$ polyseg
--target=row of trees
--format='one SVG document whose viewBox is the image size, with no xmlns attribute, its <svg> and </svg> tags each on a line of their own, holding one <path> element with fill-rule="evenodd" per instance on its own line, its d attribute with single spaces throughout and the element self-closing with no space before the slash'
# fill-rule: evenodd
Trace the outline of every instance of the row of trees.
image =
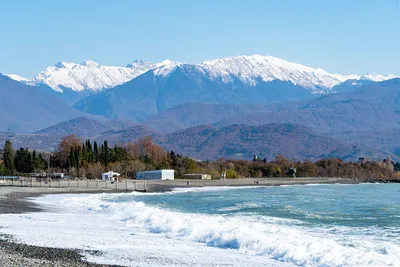
<svg viewBox="0 0 400 267">
<path fill-rule="evenodd" d="M 367 161 L 363 163 L 357 162 L 344 162 L 337 158 L 327 159 L 322 159 L 315 162 L 309 161 L 292 161 L 279 155 L 272 161 L 266 161 L 230 160 L 220 159 L 214 162 L 203 162 L 199 164 L 209 170 L 217 170 L 217 173 L 226 169 L 226 174 L 227 178 L 247 177 L 294 177 L 294 168 L 296 177 L 337 177 L 375 179 L 392 179 L 396 177 L 395 173 L 396 169 L 391 161 L 385 160 L 381 162 Z"/>
<path fill-rule="evenodd" d="M 36 151 L 34 149 L 33 152 L 29 151 L 28 149 L 20 148 L 21 149 L 17 150 L 14 158 L 14 162 L 15 170 L 19 173 L 31 173 L 35 171 L 44 171 L 48 169 L 48 165 L 47 161 L 43 159 L 42 154 L 36 155 Z"/>
<path fill-rule="evenodd" d="M 92 144 L 90 140 L 86 140 L 83 144 L 76 136 L 72 135 L 63 139 L 59 145 L 57 150 L 54 154 L 50 156 L 50 167 L 54 168 L 65 169 L 75 168 L 79 170 L 81 168 L 89 164 L 101 163 L 104 167 L 108 167 L 109 164 L 113 162 L 118 162 L 127 158 L 127 154 L 125 149 L 117 145 L 113 148 L 108 148 L 108 142 L 106 141 L 99 146 L 96 141 Z"/>
<path fill-rule="evenodd" d="M 134 178 L 137 171 L 171 168 L 175 170 L 176 176 L 180 177 L 187 173 L 207 173 L 218 179 L 224 172 L 227 178 L 256 177 L 276 177 L 293 176 L 295 168 L 296 176 L 309 177 L 337 177 L 360 178 L 372 178 L 385 179 L 394 177 L 395 170 L 400 169 L 400 164 L 394 164 L 389 157 L 381 162 L 368 161 L 358 162 L 344 162 L 339 159 L 322 159 L 316 162 L 306 161 L 291 161 L 281 156 L 277 156 L 274 161 L 260 160 L 256 158 L 251 161 L 246 160 L 221 159 L 214 161 L 196 161 L 190 158 L 177 154 L 173 151 L 167 151 L 158 145 L 153 143 L 151 137 L 145 137 L 133 143 L 128 143 L 109 147 L 106 141 L 99 145 L 96 141 L 92 143 L 90 140 L 82 141 L 73 134 L 62 139 L 55 152 L 48 156 L 50 172 L 66 172 L 75 177 L 99 178 L 102 172 L 109 170 L 113 170 L 128 178 Z M 0 175 L 11 175 L 17 173 L 28 173 L 33 171 L 46 170 L 48 166 L 47 162 L 41 155 L 27 149 L 20 149 L 14 154 L 11 142 L 6 140 L 3 151 L 2 162 L 0 166 Z"/>
<path fill-rule="evenodd" d="M 37 155 L 36 151 L 34 149 L 32 152 L 27 149 L 21 148 L 14 153 L 11 141 L 7 140 L 4 145 L 2 153 L 2 161 L 0 165 L 0 175 L 10 175 L 31 173 L 35 171 L 43 171 L 47 170 L 48 166 L 47 162 L 42 156 L 42 154 Z"/>
<path fill-rule="evenodd" d="M 120 144 L 110 148 L 106 140 L 99 146 L 96 141 L 92 143 L 89 139 L 83 142 L 73 134 L 62 139 L 55 152 L 50 156 L 50 168 L 55 171 L 69 172 L 72 176 L 84 176 L 88 178 L 99 178 L 102 171 L 109 170 L 113 170 L 122 174 L 127 177 L 134 177 L 137 171 L 156 169 L 176 168 L 178 173 L 186 173 L 186 168 L 187 162 L 195 162 L 188 158 L 177 155 L 173 152 L 168 152 L 158 145 L 153 143 L 151 137 L 145 137 L 133 143 Z"/>
</svg>

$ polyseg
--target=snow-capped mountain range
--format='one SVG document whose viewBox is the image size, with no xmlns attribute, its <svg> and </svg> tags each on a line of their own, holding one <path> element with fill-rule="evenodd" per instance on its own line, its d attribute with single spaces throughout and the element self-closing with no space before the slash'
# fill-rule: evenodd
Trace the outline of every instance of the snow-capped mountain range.
<svg viewBox="0 0 400 267">
<path fill-rule="evenodd" d="M 10 138 L 10 132 L 30 133 L 24 136 L 16 135 L 14 140 L 25 140 L 29 145 L 38 144 L 37 149 L 53 149 L 49 144 L 55 144 L 60 136 L 66 135 L 68 130 L 88 133 L 88 138 L 101 140 L 114 139 L 116 143 L 136 140 L 140 136 L 148 136 L 153 132 L 164 140 L 165 136 L 156 134 L 177 134 L 171 143 L 176 144 L 183 139 L 191 143 L 199 136 L 199 147 L 191 148 L 179 145 L 180 153 L 190 155 L 191 151 L 205 151 L 203 157 L 208 158 L 210 154 L 209 145 L 217 148 L 214 152 L 219 156 L 238 156 L 251 145 L 256 148 L 269 143 L 266 136 L 289 136 L 291 141 L 302 146 L 293 150 L 301 156 L 334 157 L 343 151 L 343 146 L 332 146 L 332 154 L 325 145 L 335 140 L 323 140 L 321 153 L 306 152 L 301 148 L 312 146 L 319 135 L 336 137 L 342 143 L 349 142 L 349 155 L 355 158 L 367 156 L 377 158 L 392 152 L 398 154 L 400 144 L 397 132 L 400 119 L 398 110 L 400 95 L 400 80 L 393 75 L 368 74 L 363 76 L 334 74 L 269 56 L 252 55 L 231 57 L 207 61 L 200 64 L 189 64 L 167 60 L 156 64 L 138 60 L 124 67 L 103 66 L 93 61 L 85 61 L 79 64 L 59 62 L 29 79 L 14 74 L 7 77 L 0 74 L 0 138 Z M 273 145 L 286 152 L 288 139 L 277 141 Z M 304 125 L 314 131 L 301 139 L 302 134 L 308 131 L 292 125 Z M 285 128 L 273 128 L 266 133 L 269 124 L 286 124 Z M 52 134 L 33 133 L 48 126 Z M 375 149 L 386 149 L 381 153 L 367 149 L 371 146 Z M 205 125 L 213 124 L 214 132 L 210 132 Z M 239 141 L 246 144 L 242 147 L 238 146 Z M 261 128 L 255 132 L 253 126 Z M 221 142 L 219 147 L 213 140 Z M 214 138 L 208 140 L 208 133 Z M 355 148 L 354 144 L 363 144 Z M 269 146 L 263 149 L 270 151 Z"/>
<path fill-rule="evenodd" d="M 113 87 L 128 81 L 136 77 L 150 69 L 156 67 L 156 66 L 150 63 L 142 61 L 136 61 L 125 67 L 103 66 L 93 61 L 87 60 L 79 64 L 64 62 L 58 62 L 53 66 L 48 67 L 33 78 L 28 80 L 32 84 L 38 84 L 42 83 L 46 84 L 57 91 L 62 92 L 64 88 L 69 88 L 75 91 L 80 92 L 85 90 L 98 91 L 107 88 Z"/>
<path fill-rule="evenodd" d="M 184 65 L 189 65 L 198 70 L 210 79 L 218 79 L 225 83 L 238 79 L 244 83 L 253 86 L 260 81 L 264 82 L 268 82 L 277 80 L 291 83 L 305 88 L 314 94 L 325 93 L 329 92 L 333 87 L 347 80 L 357 80 L 380 81 L 396 78 L 393 74 L 383 75 L 373 73 L 362 76 L 354 75 L 349 75 L 331 74 L 320 68 L 312 68 L 299 64 L 286 61 L 282 59 L 270 56 L 253 55 L 251 56 L 238 56 L 206 61 L 199 64 L 186 64 L 167 60 L 155 64 L 141 60 L 137 60 L 124 67 L 108 66 L 104 66 L 90 60 L 87 60 L 79 64 L 66 62 L 58 62 L 54 65 L 47 68 L 34 77 L 30 79 L 25 78 L 15 74 L 6 75 L 12 79 L 32 85 L 45 84 L 49 86 L 56 91 L 62 92 L 65 87 L 77 92 L 81 92 L 86 90 L 95 92 L 114 87 L 129 81 L 150 70 L 153 70 L 156 76 L 166 77 L 179 66 Z"/>
</svg>

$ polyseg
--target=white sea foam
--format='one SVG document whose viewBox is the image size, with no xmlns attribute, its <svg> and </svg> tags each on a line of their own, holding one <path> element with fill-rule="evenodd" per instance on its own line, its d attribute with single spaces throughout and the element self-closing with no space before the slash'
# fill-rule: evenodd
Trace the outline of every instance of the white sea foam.
<svg viewBox="0 0 400 267">
<path fill-rule="evenodd" d="M 180 193 L 199 192 L 218 192 L 232 190 L 250 189 L 253 188 L 259 188 L 262 186 L 207 186 L 203 187 L 182 187 L 173 188 L 173 191 L 167 193 Z"/>
<path fill-rule="evenodd" d="M 155 195 L 176 194 L 186 193 L 207 192 L 220 192 L 234 190 L 239 190 L 257 188 L 264 187 L 262 186 L 206 186 L 202 187 L 178 187 L 172 188 L 172 190 L 171 191 L 163 192 L 141 193 L 143 192 L 132 192 L 128 194 L 139 195 L 144 195 L 148 196 Z"/>
<path fill-rule="evenodd" d="M 395 265 L 400 262 L 400 244 L 381 237 L 383 233 L 371 235 L 372 231 L 382 231 L 378 229 L 359 229 L 355 235 L 352 228 L 339 227 L 335 229 L 313 228 L 280 223 L 275 217 L 230 216 L 180 213 L 147 206 L 142 202 L 135 201 L 127 202 L 109 202 L 119 196 L 102 194 L 103 195 L 51 195 L 39 198 L 35 202 L 50 207 L 49 212 L 20 215 L 0 215 L 0 226 L 5 227 L 0 231 L 15 235 L 18 240 L 36 245 L 99 250 L 107 253 L 101 257 L 86 254 L 87 259 L 101 263 L 133 264 L 141 266 L 216 266 L 220 265 L 245 266 L 372 266 Z"/>
<path fill-rule="evenodd" d="M 261 206 L 261 205 L 254 203 L 247 202 L 245 203 L 240 203 L 230 207 L 226 207 L 224 208 L 218 209 L 218 211 L 237 211 L 245 209 L 258 208 L 262 207 Z"/>
</svg>

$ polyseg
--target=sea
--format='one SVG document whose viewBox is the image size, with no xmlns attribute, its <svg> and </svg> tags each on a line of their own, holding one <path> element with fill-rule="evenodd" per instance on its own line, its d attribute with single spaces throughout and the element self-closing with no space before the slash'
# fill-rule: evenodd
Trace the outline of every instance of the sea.
<svg viewBox="0 0 400 267">
<path fill-rule="evenodd" d="M 177 189 L 166 193 L 73 194 L 47 195 L 29 200 L 42 206 L 46 211 L 26 214 L 0 215 L 0 232 L 13 235 L 16 241 L 33 245 L 63 248 L 78 248 L 87 261 L 105 264 L 115 264 L 132 266 L 400 266 L 400 184 L 363 184 L 353 185 L 334 184 L 330 185 L 305 185 L 262 187 L 214 187 Z"/>
</svg>

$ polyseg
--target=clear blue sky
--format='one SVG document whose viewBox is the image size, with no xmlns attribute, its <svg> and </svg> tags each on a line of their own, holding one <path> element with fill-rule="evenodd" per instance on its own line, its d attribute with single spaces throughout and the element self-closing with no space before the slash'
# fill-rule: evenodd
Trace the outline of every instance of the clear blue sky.
<svg viewBox="0 0 400 267">
<path fill-rule="evenodd" d="M 399 0 L 216 0 L 69 0 L 64 1 L 36 0 L 3 0 L 0 6 L 0 73 L 16 73 L 26 77 L 31 77 L 46 67 L 60 61 L 80 62 L 88 58 L 104 65 L 125 65 L 136 59 L 141 59 L 156 62 L 166 59 L 194 63 L 216 58 L 246 54 L 258 54 L 275 56 L 313 67 L 320 67 L 330 72 L 363 74 L 367 72 L 390 73 L 400 75 L 400 19 Z"/>
</svg>

